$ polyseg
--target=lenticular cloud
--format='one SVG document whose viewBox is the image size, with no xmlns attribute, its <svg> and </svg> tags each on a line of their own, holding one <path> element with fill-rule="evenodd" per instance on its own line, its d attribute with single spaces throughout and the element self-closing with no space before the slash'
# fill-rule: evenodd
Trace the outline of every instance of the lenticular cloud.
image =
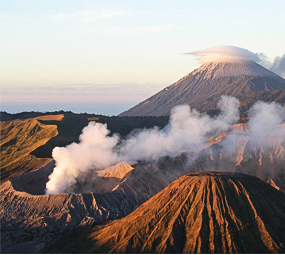
<svg viewBox="0 0 285 255">
<path fill-rule="evenodd" d="M 250 61 L 259 62 L 260 60 L 257 54 L 245 49 L 233 46 L 219 46 L 211 48 L 210 48 L 203 50 L 202 50 L 186 53 L 185 54 L 193 55 L 196 56 L 199 62 L 202 63 L 210 62 L 215 61 Z"/>
</svg>

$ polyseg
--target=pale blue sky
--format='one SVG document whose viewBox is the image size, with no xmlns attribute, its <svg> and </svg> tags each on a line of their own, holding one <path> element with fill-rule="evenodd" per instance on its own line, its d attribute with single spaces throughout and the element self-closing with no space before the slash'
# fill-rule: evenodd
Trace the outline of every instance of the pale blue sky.
<svg viewBox="0 0 285 255">
<path fill-rule="evenodd" d="M 182 53 L 223 45 L 232 45 L 247 49 L 253 52 L 266 54 L 270 60 L 284 54 L 285 37 L 284 0 L 259 1 L 201 0 L 150 0 L 139 1 L 133 0 L 108 1 L 64 0 L 0 0 L 1 38 L 1 90 L 2 110 L 13 111 L 32 110 L 53 110 L 58 109 L 109 114 L 117 114 L 176 81 L 200 65 L 194 57 Z"/>
</svg>

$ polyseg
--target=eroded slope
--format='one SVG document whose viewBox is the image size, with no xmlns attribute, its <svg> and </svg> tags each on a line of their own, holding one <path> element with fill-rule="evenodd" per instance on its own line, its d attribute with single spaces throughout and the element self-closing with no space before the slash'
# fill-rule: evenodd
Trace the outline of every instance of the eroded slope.
<svg viewBox="0 0 285 255">
<path fill-rule="evenodd" d="M 120 218 L 127 215 L 144 202 L 164 188 L 171 182 L 189 170 L 184 166 L 185 158 L 179 158 L 175 160 L 165 160 L 160 167 L 152 163 L 140 164 L 136 164 L 132 167 L 124 163 L 119 163 L 117 169 L 114 167 L 104 170 L 99 176 L 95 170 L 93 178 L 94 183 L 89 183 L 88 190 L 91 192 L 87 194 L 83 183 L 77 185 L 78 191 L 85 189 L 84 194 L 64 194 L 44 195 L 45 184 L 48 180 L 48 175 L 53 171 L 54 163 L 52 162 L 37 171 L 24 174 L 14 180 L 5 182 L 1 186 L 0 200 L 1 204 L 2 251 L 6 250 L 21 244 L 24 239 L 32 240 L 32 245 L 54 239 L 58 238 L 61 234 L 74 229 L 80 226 L 87 226 L 104 222 Z"/>
<path fill-rule="evenodd" d="M 142 205 L 127 217 L 102 226 L 80 230 L 62 239 L 48 252 L 91 253 L 208 253 L 285 253 L 285 195 L 273 188 L 258 178 L 240 174 L 221 173 L 205 172 L 207 173 L 190 174 L 182 177 L 175 181 L 162 191 Z"/>
</svg>

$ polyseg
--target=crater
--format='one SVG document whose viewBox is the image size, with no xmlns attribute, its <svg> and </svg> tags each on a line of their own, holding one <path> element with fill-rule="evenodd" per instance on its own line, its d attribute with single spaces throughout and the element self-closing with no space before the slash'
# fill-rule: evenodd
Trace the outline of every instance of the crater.
<svg viewBox="0 0 285 255">
<path fill-rule="evenodd" d="M 48 164 L 41 168 L 35 171 L 22 174 L 22 175 L 16 178 L 11 180 L 11 183 L 13 187 L 16 191 L 24 192 L 28 193 L 32 195 L 43 195 L 45 194 L 45 190 L 46 184 L 47 183 L 49 179 L 48 178 L 49 176 L 52 172 L 55 166 L 55 162 L 51 160 Z"/>
<path fill-rule="evenodd" d="M 113 166 L 99 171 L 90 171 L 85 175 L 81 175 L 76 184 L 65 193 L 74 194 L 98 193 L 103 192 L 114 191 L 129 175 L 129 173 L 134 169 L 127 162 L 121 162 Z M 37 170 L 32 172 L 26 173 L 10 181 L 13 187 L 16 191 L 28 193 L 32 195 L 45 195 L 46 184 L 49 180 L 49 175 L 52 173 L 55 166 L 55 162 L 53 161 L 42 167 Z"/>
<path fill-rule="evenodd" d="M 200 172 L 190 173 L 186 175 L 189 176 L 198 176 L 203 177 L 201 176 L 218 177 L 230 178 L 235 177 L 243 177 L 241 176 L 247 177 L 248 175 L 238 172 L 222 172 L 212 171 L 209 171 L 205 172 Z"/>
<path fill-rule="evenodd" d="M 130 194 L 130 190 L 128 184 L 124 189 L 124 181 L 130 179 L 133 168 L 125 162 L 121 162 L 114 166 L 101 171 L 93 171 L 93 178 L 88 185 L 82 181 L 77 183 L 74 193 L 50 194 L 45 195 L 46 184 L 55 166 L 55 162 L 52 161 L 35 171 L 27 173 L 4 183 L 0 187 L 1 221 L 2 227 L 2 231 L 17 231 L 20 229 L 30 232 L 34 236 L 45 239 L 47 235 L 60 235 L 60 234 L 78 227 L 88 226 L 120 218 L 126 215 L 132 211 L 140 204 L 146 200 L 146 197 L 140 200 L 136 199 L 137 194 Z M 95 184 L 91 184 L 95 177 Z M 36 228 L 39 232 L 33 232 Z"/>
</svg>

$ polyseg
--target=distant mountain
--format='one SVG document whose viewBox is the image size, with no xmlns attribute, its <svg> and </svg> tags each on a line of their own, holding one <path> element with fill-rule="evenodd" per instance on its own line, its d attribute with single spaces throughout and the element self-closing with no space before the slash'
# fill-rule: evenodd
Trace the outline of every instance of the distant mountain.
<svg viewBox="0 0 285 255">
<path fill-rule="evenodd" d="M 259 179 L 245 174 L 232 173 L 205 172 L 185 175 L 172 183 L 155 196 L 146 202 L 125 218 L 93 228 L 80 229 L 63 238 L 48 252 L 53 253 L 158 253 L 285 253 L 285 195 Z"/>
<path fill-rule="evenodd" d="M 267 92 L 263 96 L 275 101 L 275 94 L 267 94 L 272 91 L 285 89 L 285 80 L 279 76 L 254 62 L 250 61 L 235 61 L 233 62 L 212 62 L 206 63 L 201 66 L 175 83 L 164 89 L 130 109 L 120 114 L 119 116 L 161 116 L 168 115 L 173 107 L 180 104 L 188 104 L 192 107 L 204 112 L 215 110 L 217 102 L 222 95 L 228 95 L 238 97 L 243 101 L 242 96 L 252 92 L 251 100 L 245 100 L 250 104 L 254 99 L 254 93 Z"/>
</svg>

